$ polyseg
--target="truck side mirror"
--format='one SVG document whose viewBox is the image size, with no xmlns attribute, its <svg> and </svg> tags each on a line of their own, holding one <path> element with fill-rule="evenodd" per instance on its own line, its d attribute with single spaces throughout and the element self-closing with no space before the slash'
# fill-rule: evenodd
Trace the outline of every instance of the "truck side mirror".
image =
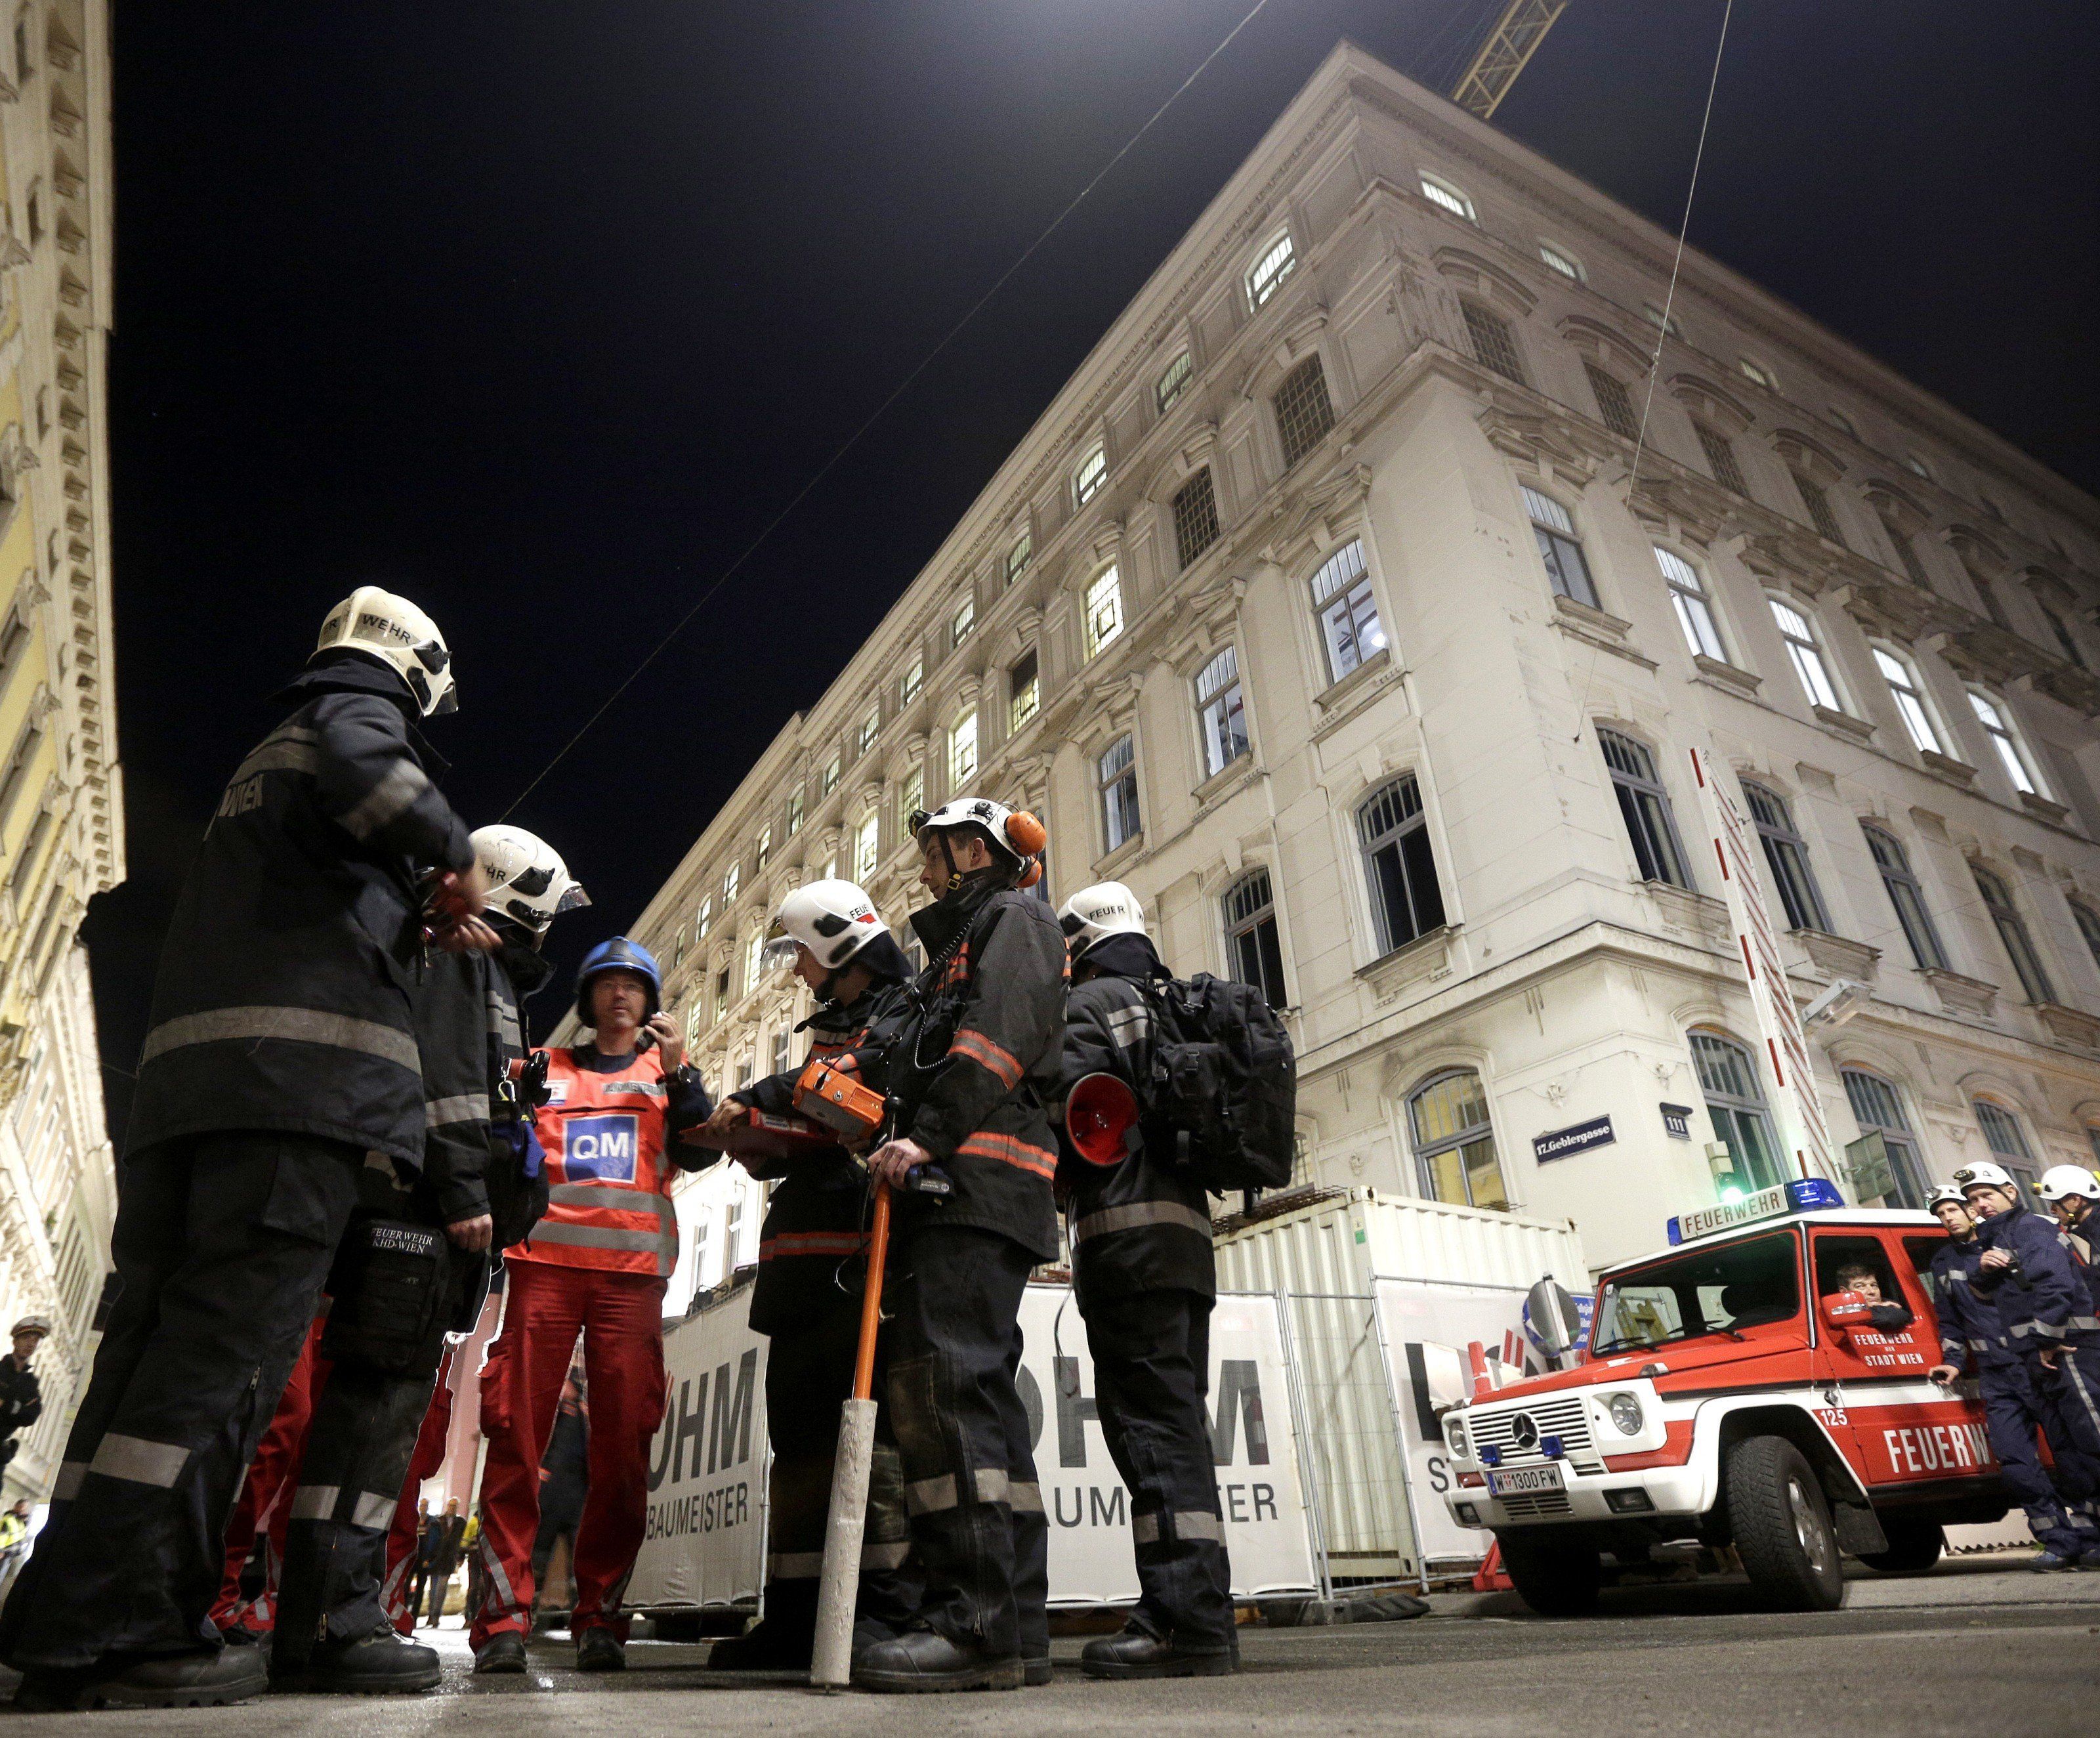
<svg viewBox="0 0 2100 1738">
<path fill-rule="evenodd" d="M 1824 1323 L 1833 1330 L 1846 1330 L 1871 1325 L 1871 1306 L 1855 1292 L 1842 1290 L 1823 1295 L 1819 1306 Z"/>
</svg>

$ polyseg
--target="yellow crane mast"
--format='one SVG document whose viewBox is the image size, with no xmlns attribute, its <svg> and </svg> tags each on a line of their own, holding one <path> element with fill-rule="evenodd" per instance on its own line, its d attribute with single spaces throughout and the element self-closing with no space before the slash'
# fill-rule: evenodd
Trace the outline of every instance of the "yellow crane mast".
<svg viewBox="0 0 2100 1738">
<path fill-rule="evenodd" d="M 1454 102 L 1485 120 L 1489 118 L 1568 3 L 1568 0 L 1510 0 L 1471 63 L 1451 93 Z"/>
</svg>

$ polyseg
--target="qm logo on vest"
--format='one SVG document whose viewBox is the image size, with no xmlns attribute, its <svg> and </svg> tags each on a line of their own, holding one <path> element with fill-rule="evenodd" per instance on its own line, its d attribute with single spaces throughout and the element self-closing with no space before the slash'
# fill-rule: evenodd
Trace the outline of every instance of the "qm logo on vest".
<svg viewBox="0 0 2100 1738">
<path fill-rule="evenodd" d="M 638 1118 L 631 1113 L 573 1116 L 565 1122 L 563 1155 L 567 1176 L 571 1180 L 593 1179 L 633 1183 L 637 1176 Z"/>
</svg>

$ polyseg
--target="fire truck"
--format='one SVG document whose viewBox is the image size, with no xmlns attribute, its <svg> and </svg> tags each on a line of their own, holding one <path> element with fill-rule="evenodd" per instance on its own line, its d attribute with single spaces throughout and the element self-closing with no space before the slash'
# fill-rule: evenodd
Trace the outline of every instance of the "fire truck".
<svg viewBox="0 0 2100 1738">
<path fill-rule="evenodd" d="M 1606 1268 L 1596 1290 L 1589 1343 L 1575 1367 L 1507 1386 L 1450 1410 L 1441 1421 L 1455 1478 L 1445 1499 L 1458 1524 L 1493 1531 L 1507 1572 L 1527 1604 L 1544 1615 L 1580 1615 L 1595 1607 L 1608 1556 L 1619 1566 L 1647 1562 L 1656 1547 L 1680 1540 L 1733 1549 L 1762 1602 L 1780 1610 L 1834 1609 L 1843 1599 L 1842 1554 L 1887 1571 L 1923 1571 L 1939 1560 L 1948 1524 L 1995 1522 L 2009 1507 L 1973 1382 L 1938 1387 L 1926 1374 L 1940 1361 L 1927 1271 L 1947 1233 L 1924 1212 L 1848 1208 L 1830 1184 L 1810 1179 L 1670 1220 L 1666 1251 Z M 1908 1324 L 1874 1326 L 1838 1276 L 1861 1266 L 1876 1277 L 1882 1298 L 1908 1307 Z"/>
</svg>

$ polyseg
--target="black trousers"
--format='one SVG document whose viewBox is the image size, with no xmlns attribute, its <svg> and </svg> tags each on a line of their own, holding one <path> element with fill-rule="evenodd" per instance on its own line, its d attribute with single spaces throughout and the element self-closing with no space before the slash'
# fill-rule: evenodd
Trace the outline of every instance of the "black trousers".
<svg viewBox="0 0 2100 1738">
<path fill-rule="evenodd" d="M 1132 1526 L 1141 1595 L 1134 1616 L 1158 1637 L 1194 1650 L 1229 1650 L 1235 1645 L 1234 1614 L 1207 1406 L 1211 1298 L 1178 1290 L 1141 1292 L 1083 1309 L 1094 1370 L 1099 1420 L 1110 1453 L 1132 1495 Z"/>
<path fill-rule="evenodd" d="M 50 1519 L 0 1620 L 0 1657 L 15 1668 L 86 1666 L 110 1652 L 170 1653 L 218 1644 L 208 1614 L 223 1573 L 223 1533 L 232 1501 L 310 1326 L 332 1256 L 355 1204 L 363 1153 L 342 1142 L 268 1131 L 232 1131 L 187 1137 L 147 1148 L 124 1163 L 112 1248 L 121 1290 L 68 1442 Z"/>
<path fill-rule="evenodd" d="M 888 1387 L 892 1423 L 899 1450 L 913 1551 L 924 1581 L 917 1619 L 955 1642 L 974 1642 L 996 1657 L 1047 1657 L 1048 1524 L 1032 1457 L 1029 1423 L 1015 1383 L 1022 1352 L 1017 1312 L 1035 1257 L 1014 1241 L 991 1231 L 935 1224 L 914 1228 L 902 1244 L 885 1295 L 892 1321 Z"/>
</svg>

